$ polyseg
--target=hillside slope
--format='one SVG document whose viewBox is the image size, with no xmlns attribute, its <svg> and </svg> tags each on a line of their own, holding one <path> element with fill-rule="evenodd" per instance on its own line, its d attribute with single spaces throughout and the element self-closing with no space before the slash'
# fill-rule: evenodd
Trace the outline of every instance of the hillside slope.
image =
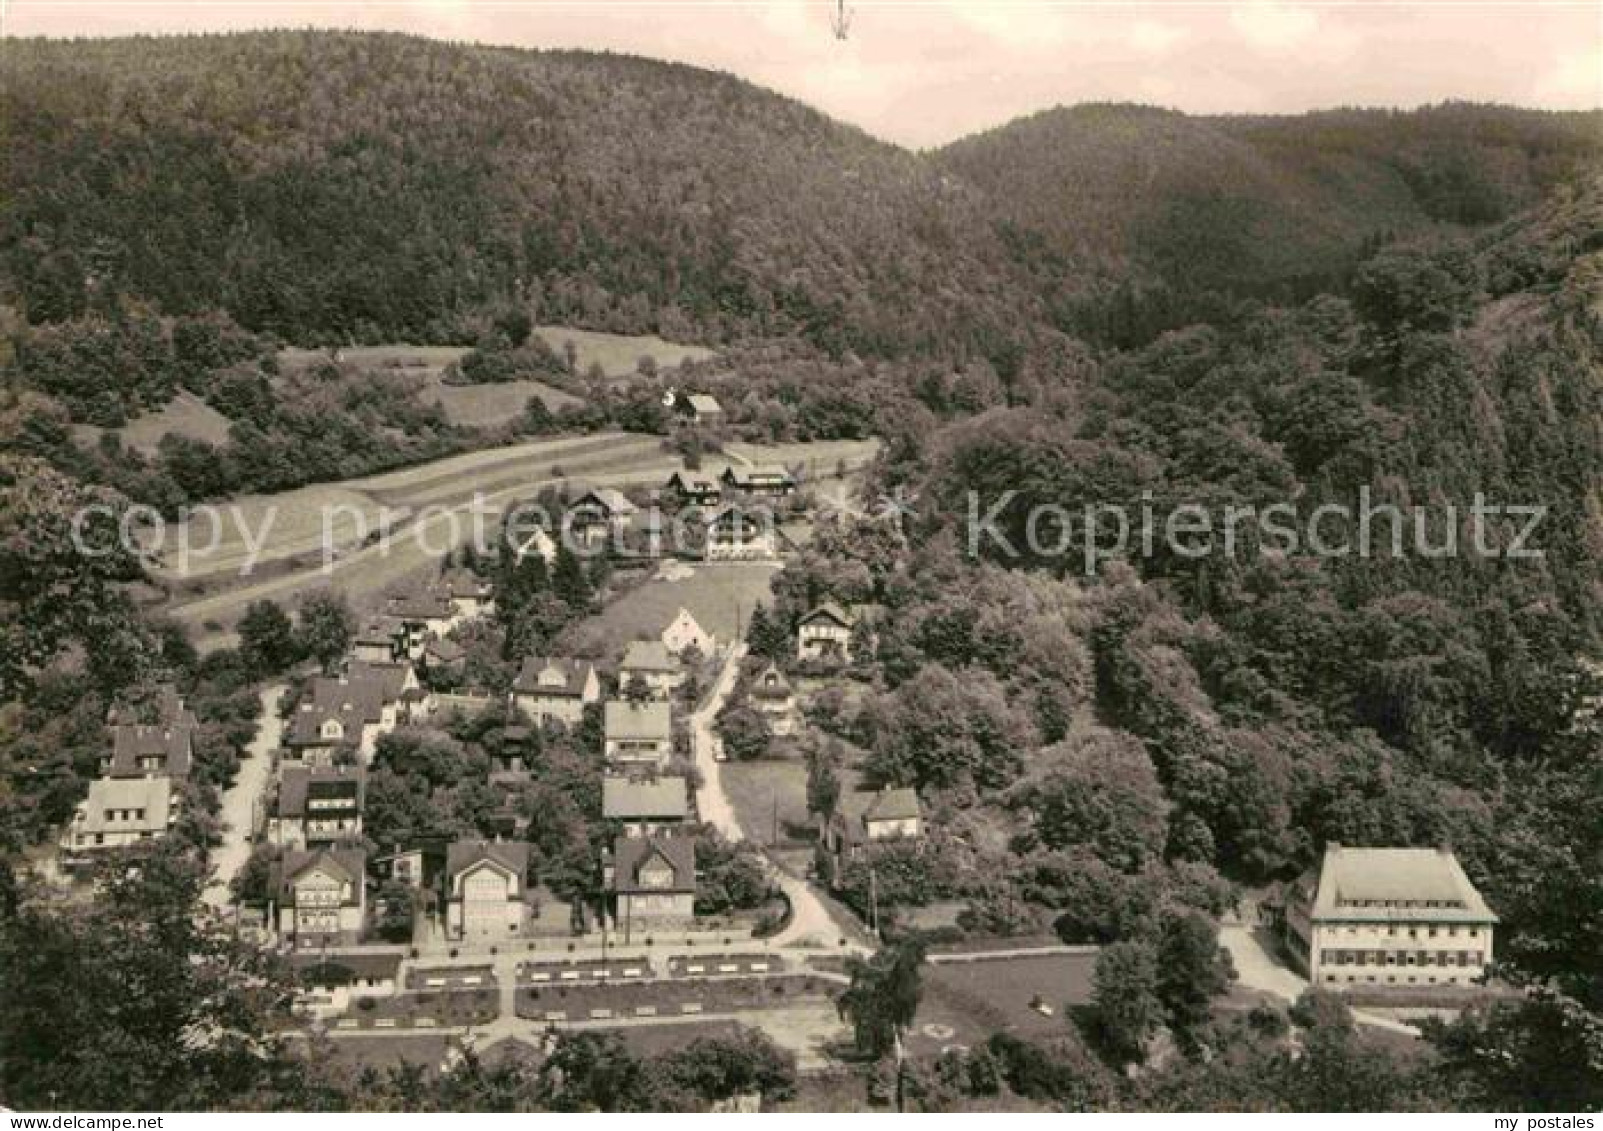
<svg viewBox="0 0 1603 1131">
<path fill-rule="evenodd" d="M 0 102 L 11 157 L 0 171 L 0 251 L 7 283 L 33 323 L 73 317 L 112 289 L 154 300 L 169 315 L 222 307 L 244 326 L 299 341 L 465 340 L 477 315 L 516 296 L 534 299 L 540 318 L 684 340 L 800 330 L 824 346 L 879 353 L 988 342 L 1028 318 L 1030 300 L 1014 281 L 975 196 L 912 155 L 734 77 L 649 60 L 600 54 L 463 47 L 397 36 L 302 32 L 68 43 L 36 41 L 9 44 Z"/>
<path fill-rule="evenodd" d="M 1089 105 L 1052 109 L 952 144 L 934 155 L 935 162 L 981 189 L 994 201 L 1017 254 L 1055 301 L 1060 323 L 1095 337 L 1140 341 L 1151 327 L 1108 325 L 1109 309 L 1086 300 L 1120 283 L 1144 289 L 1140 303 L 1174 309 L 1124 310 L 1111 316 L 1174 326 L 1209 311 L 1205 303 L 1218 292 L 1291 300 L 1338 286 L 1353 265 L 1384 240 L 1492 224 L 1517 213 L 1603 159 L 1603 116 L 1451 104 L 1407 113 L 1349 110 L 1285 117 L 1206 118 L 1129 105 Z"/>
</svg>

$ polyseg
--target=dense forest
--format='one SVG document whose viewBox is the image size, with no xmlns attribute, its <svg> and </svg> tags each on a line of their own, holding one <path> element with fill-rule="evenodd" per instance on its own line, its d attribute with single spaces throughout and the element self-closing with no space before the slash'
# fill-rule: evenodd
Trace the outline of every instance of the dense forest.
<svg viewBox="0 0 1603 1131">
<path fill-rule="evenodd" d="M 1064 940 L 1159 948 L 1185 944 L 1194 917 L 1218 914 L 1237 884 L 1268 892 L 1311 865 L 1323 843 L 1453 845 L 1499 915 L 1505 976 L 1542 992 L 1442 1031 L 1405 1074 L 1316 1017 L 1313 1060 L 1285 1060 L 1248 1022 L 1207 1038 L 1229 1054 L 1208 1067 L 1187 1059 L 1137 1085 L 1002 1039 L 989 1072 L 1049 1106 L 1539 1106 L 1559 1094 L 1594 1107 L 1603 1092 L 1603 832 L 1598 815 L 1603 575 L 1603 194 L 1601 118 L 1478 107 L 1209 120 L 1120 105 L 1054 110 L 924 156 L 907 153 L 731 77 L 629 57 L 447 46 L 398 36 L 286 33 L 135 41 L 12 44 L 0 83 L 0 122 L 11 157 L 0 174 L 0 802 L 7 853 L 45 835 L 95 756 L 107 702 L 153 670 L 177 672 L 206 711 L 220 779 L 249 712 L 251 664 L 233 652 L 198 658 L 175 628 L 140 619 L 126 593 L 140 563 L 74 547 L 69 516 L 89 502 L 111 505 L 89 545 L 110 547 L 118 509 L 328 480 L 524 434 L 592 426 L 664 431 L 659 393 L 676 379 L 716 392 L 741 436 L 775 439 L 885 438 L 870 490 L 917 497 L 906 519 L 829 525 L 776 579 L 774 608 L 752 622 L 754 650 L 787 648 L 786 618 L 824 598 L 883 610 L 864 694 L 813 721 L 860 752 L 869 781 L 917 787 L 941 826 L 930 853 L 879 876 L 906 902 L 957 897 L 981 934 L 1051 927 Z M 1482 554 L 1110 553 L 1095 577 L 1081 569 L 1102 530 L 1071 525 L 1062 554 L 965 552 L 969 493 L 1002 506 L 998 531 L 1023 546 L 1030 506 L 1211 507 L 1426 505 L 1463 539 L 1476 497 L 1546 508 L 1527 561 Z M 477 433 L 335 361 L 280 374 L 277 348 L 395 341 L 478 346 L 463 371 L 507 375 L 527 364 L 587 402 Z M 717 358 L 603 388 L 526 345 L 531 319 L 716 345 Z M 233 418 L 225 447 L 172 438 L 153 459 L 83 435 L 161 406 L 182 390 Z M 93 984 L 95 922 L 18 909 L 0 867 L 0 952 L 20 954 L 39 931 L 56 931 Z M 205 1095 L 202 1104 L 283 1103 L 277 1062 Z M 393 1079 L 379 1104 L 452 1103 Z M 766 1049 L 729 1049 L 736 1075 L 769 1072 Z M 522 1083 L 518 1101 L 561 1106 L 548 1081 Z M 728 1095 L 724 1082 L 673 1090 L 673 1104 Z M 509 1102 L 480 1078 L 471 1103 Z M 353 1102 L 333 1087 L 301 1104 Z"/>
</svg>

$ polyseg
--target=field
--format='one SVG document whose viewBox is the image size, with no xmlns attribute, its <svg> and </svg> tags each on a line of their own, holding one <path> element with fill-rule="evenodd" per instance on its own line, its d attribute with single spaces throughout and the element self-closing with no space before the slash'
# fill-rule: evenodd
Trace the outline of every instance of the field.
<svg viewBox="0 0 1603 1131">
<path fill-rule="evenodd" d="M 425 380 L 422 396 L 439 404 L 452 424 L 465 427 L 489 428 L 504 424 L 520 416 L 530 400 L 537 397 L 552 411 L 583 402 L 578 398 L 535 380 L 473 385 L 453 385 L 444 383 L 436 376 Z"/>
<path fill-rule="evenodd" d="M 598 365 L 607 377 L 623 377 L 636 372 L 639 358 L 650 355 L 659 369 L 675 368 L 685 360 L 700 360 L 712 356 L 714 351 L 703 347 L 671 343 L 655 336 L 622 335 L 574 329 L 560 326 L 537 326 L 533 332 L 561 355 L 570 340 L 576 348 L 576 367 L 581 374 L 587 372 L 592 365 Z"/>
<path fill-rule="evenodd" d="M 742 631 L 755 605 L 769 601 L 769 582 L 781 564 L 777 562 L 721 562 L 685 564 L 691 574 L 678 580 L 667 580 L 659 573 L 610 604 L 605 611 L 585 624 L 584 633 L 592 639 L 598 639 L 608 654 L 620 653 L 630 640 L 658 636 L 682 607 L 688 609 L 705 630 L 713 634 L 721 645 L 735 637 L 738 619 Z"/>
<path fill-rule="evenodd" d="M 742 828 L 748 837 L 761 845 L 773 842 L 776 800 L 778 812 L 779 834 L 782 840 L 804 839 L 811 831 L 813 825 L 806 806 L 806 766 L 799 760 L 782 761 L 728 762 L 721 767 L 721 782 Z"/>
<path fill-rule="evenodd" d="M 161 439 L 168 434 L 174 434 L 216 445 L 226 443 L 232 421 L 188 391 L 181 391 L 162 409 L 132 418 L 123 428 L 112 430 L 119 434 L 125 446 L 150 457 L 157 453 Z M 91 425 L 79 425 L 72 430 L 79 443 L 89 446 L 94 445 L 104 430 Z"/>
<path fill-rule="evenodd" d="M 925 995 L 914 1023 L 907 1048 L 916 1055 L 933 1054 L 950 1045 L 972 1046 L 997 1030 L 1027 1036 L 1047 1036 L 1061 1031 L 1069 1022 L 1064 1015 L 1064 1007 L 1090 1001 L 1096 954 L 1055 954 L 933 963 L 925 968 Z M 1052 1011 L 1051 1017 L 1030 1008 L 1030 1001 L 1038 996 Z"/>
</svg>

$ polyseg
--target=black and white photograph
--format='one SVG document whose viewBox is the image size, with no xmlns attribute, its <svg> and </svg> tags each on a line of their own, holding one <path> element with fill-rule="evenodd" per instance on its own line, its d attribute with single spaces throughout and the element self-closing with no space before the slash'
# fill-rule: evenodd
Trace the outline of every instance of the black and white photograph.
<svg viewBox="0 0 1603 1131">
<path fill-rule="evenodd" d="M 497 1117 L 1046 1115 L 1216 1128 L 1220 1112 L 1333 1131 L 1342 1112 L 1483 1131 L 1596 1131 L 1603 1106 L 1603 0 L 0 0 L 0 1120 L 4 1131 L 284 1130 L 296 1119 L 487 1126 Z"/>
</svg>

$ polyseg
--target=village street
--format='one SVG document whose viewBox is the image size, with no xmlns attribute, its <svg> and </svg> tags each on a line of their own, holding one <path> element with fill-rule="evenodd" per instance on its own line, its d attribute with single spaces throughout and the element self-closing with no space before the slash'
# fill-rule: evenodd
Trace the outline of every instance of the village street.
<svg viewBox="0 0 1603 1131">
<path fill-rule="evenodd" d="M 272 684 L 260 691 L 261 717 L 256 735 L 244 750 L 234 783 L 222 795 L 219 815 L 222 841 L 211 851 L 212 879 L 202 894 L 203 901 L 225 915 L 231 908 L 230 882 L 250 857 L 251 841 L 257 808 L 270 782 L 273 757 L 281 741 L 282 721 L 279 715 L 279 704 L 286 687 L 281 684 Z"/>
<path fill-rule="evenodd" d="M 734 687 L 747 646 L 743 641 L 735 642 L 703 706 L 690 717 L 691 735 L 695 764 L 703 782 L 696 798 L 700 816 L 730 841 L 747 840 L 722 785 L 722 766 L 715 754 L 719 744 L 712 725 Z M 808 944 L 831 947 L 843 939 L 854 940 L 856 934 L 835 917 L 811 885 L 765 858 L 770 879 L 783 891 L 791 906 L 791 921 L 771 942 L 777 946 Z M 854 949 L 864 949 L 854 941 L 847 943 Z"/>
</svg>

